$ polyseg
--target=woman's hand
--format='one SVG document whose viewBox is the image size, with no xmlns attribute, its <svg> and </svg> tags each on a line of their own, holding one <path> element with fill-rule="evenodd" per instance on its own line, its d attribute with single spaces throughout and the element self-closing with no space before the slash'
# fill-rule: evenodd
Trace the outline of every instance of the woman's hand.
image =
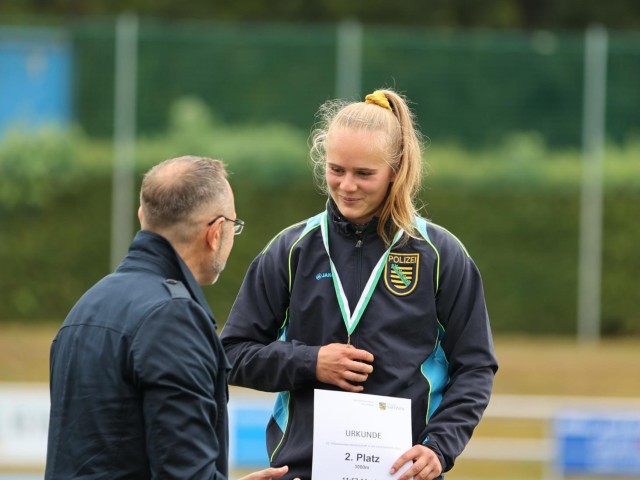
<svg viewBox="0 0 640 480">
<path fill-rule="evenodd" d="M 405 464 L 409 462 L 413 462 L 412 466 L 401 475 L 397 480 L 407 480 L 411 479 L 428 480 L 433 480 L 442 474 L 442 466 L 436 454 L 430 449 L 422 445 L 415 445 L 397 459 L 390 470 L 392 475 L 400 469 Z"/>
<path fill-rule="evenodd" d="M 278 467 L 276 468 L 272 467 L 256 472 L 250 474 L 238 480 L 270 480 L 280 478 L 288 472 L 288 466 L 284 466 L 282 467 Z M 297 478 L 293 480 L 301 480 Z"/>
<path fill-rule="evenodd" d="M 319 381 L 337 386 L 346 391 L 353 392 L 360 392 L 365 388 L 357 383 L 365 382 L 373 370 L 372 363 L 374 359 L 373 355 L 365 350 L 357 349 L 351 345 L 334 343 L 321 347 L 319 350 L 316 369 L 316 376 Z"/>
</svg>

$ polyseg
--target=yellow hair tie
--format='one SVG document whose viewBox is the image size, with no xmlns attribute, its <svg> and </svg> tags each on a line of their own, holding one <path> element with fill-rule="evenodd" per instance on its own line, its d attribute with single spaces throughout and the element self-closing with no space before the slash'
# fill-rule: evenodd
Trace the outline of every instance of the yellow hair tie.
<svg viewBox="0 0 640 480">
<path fill-rule="evenodd" d="M 391 110 L 392 109 L 388 100 L 382 91 L 376 89 L 372 94 L 368 94 L 365 98 L 365 102 L 370 104 L 374 104 L 386 109 Z"/>
</svg>

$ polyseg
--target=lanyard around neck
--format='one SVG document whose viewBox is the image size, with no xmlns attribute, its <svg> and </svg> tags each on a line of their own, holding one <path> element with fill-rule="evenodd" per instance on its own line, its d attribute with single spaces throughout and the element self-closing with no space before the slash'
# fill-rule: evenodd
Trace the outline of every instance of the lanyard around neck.
<svg viewBox="0 0 640 480">
<path fill-rule="evenodd" d="M 328 216 L 326 210 L 322 216 L 320 224 L 323 242 L 329 259 L 333 282 L 338 302 L 347 331 L 348 335 L 348 343 L 350 343 L 350 337 L 360 320 L 377 284 L 392 247 L 394 246 L 405 232 L 401 229 L 395 235 L 392 243 L 377 262 L 366 284 L 358 302 L 353 312 L 351 312 L 350 307 L 337 271 L 331 258 L 329 246 L 328 233 Z"/>
</svg>

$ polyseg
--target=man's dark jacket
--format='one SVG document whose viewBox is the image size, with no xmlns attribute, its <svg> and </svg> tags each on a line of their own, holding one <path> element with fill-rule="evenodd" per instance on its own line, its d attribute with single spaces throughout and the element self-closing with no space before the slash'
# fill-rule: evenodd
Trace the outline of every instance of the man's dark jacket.
<svg viewBox="0 0 640 480">
<path fill-rule="evenodd" d="M 51 347 L 51 410 L 45 479 L 146 479 L 150 478 L 209 479 L 226 479 L 228 472 L 228 457 L 227 377 L 229 364 L 217 335 L 215 320 L 200 288 L 184 262 L 164 237 L 143 230 L 136 235 L 126 257 L 115 272 L 102 279 L 81 298 L 66 318 Z"/>
</svg>

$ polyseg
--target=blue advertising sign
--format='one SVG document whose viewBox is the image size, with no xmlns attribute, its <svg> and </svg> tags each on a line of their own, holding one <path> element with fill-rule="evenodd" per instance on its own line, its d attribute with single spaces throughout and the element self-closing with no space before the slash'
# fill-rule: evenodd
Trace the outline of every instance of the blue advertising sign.
<svg viewBox="0 0 640 480">
<path fill-rule="evenodd" d="M 634 413 L 571 412 L 557 416 L 553 422 L 554 436 L 557 447 L 557 469 L 565 474 L 576 475 L 640 476 L 640 412 Z"/>
<path fill-rule="evenodd" d="M 247 402 L 229 401 L 229 405 L 230 467 L 235 468 L 265 468 L 270 465 L 266 447 L 266 427 L 271 415 L 273 405 L 269 402 Z"/>
<path fill-rule="evenodd" d="M 71 121 L 72 50 L 70 43 L 63 33 L 56 30 L 31 28 L 3 27 L 0 31 L 0 135 L 9 128 L 13 126 L 30 129 L 49 124 L 65 125 Z"/>
</svg>

